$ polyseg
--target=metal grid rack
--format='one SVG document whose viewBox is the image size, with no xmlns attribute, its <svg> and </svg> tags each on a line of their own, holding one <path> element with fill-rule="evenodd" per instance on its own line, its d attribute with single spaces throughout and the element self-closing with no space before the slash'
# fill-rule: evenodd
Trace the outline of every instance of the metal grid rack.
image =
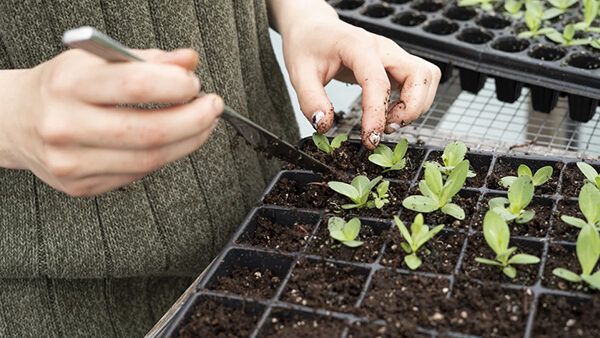
<svg viewBox="0 0 600 338">
<path fill-rule="evenodd" d="M 442 146 L 452 140 L 459 139 L 467 144 L 471 149 L 505 153 L 523 153 L 547 156 L 560 156 L 577 158 L 600 159 L 600 114 L 596 114 L 594 118 L 587 123 L 574 122 L 569 117 L 566 97 L 561 97 L 557 106 L 550 114 L 533 111 L 530 102 L 529 88 L 524 88 L 521 96 L 516 102 L 511 104 L 498 101 L 495 96 L 495 85 L 493 79 L 488 79 L 483 89 L 476 95 L 461 90 L 458 77 L 454 75 L 445 84 L 440 85 L 436 99 L 430 110 L 408 126 L 393 134 L 383 137 L 389 141 L 396 141 L 401 137 L 406 137 L 412 142 L 420 141 L 426 144 Z M 359 97 L 353 105 L 351 110 L 329 134 L 334 135 L 341 132 L 349 133 L 352 138 L 360 138 L 360 122 L 361 110 Z"/>
</svg>

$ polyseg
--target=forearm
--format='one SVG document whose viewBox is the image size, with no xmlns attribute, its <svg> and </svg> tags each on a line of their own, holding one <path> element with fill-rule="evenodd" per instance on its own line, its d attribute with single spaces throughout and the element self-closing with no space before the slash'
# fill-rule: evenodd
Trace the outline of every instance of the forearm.
<svg viewBox="0 0 600 338">
<path fill-rule="evenodd" d="M 337 14 L 333 8 L 323 0 L 267 0 L 267 3 L 271 24 L 282 36 L 286 36 L 290 30 L 298 23 L 308 19 L 315 20 L 338 20 Z"/>
</svg>

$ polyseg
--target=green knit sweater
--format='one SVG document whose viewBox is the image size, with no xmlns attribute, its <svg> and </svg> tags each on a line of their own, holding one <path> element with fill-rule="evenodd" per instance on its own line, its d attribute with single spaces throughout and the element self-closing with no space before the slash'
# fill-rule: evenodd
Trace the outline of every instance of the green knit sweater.
<svg viewBox="0 0 600 338">
<path fill-rule="evenodd" d="M 215 255 L 257 199 L 276 170 L 276 165 L 255 152 L 222 121 L 207 143 L 198 151 L 125 188 L 94 198 L 72 198 L 51 188 L 27 171 L 0 170 L 0 337 L 45 337 L 104 336 L 134 337 L 144 335 Z M 297 140 L 298 134 L 288 96 L 269 41 L 265 0 L 1 0 L 0 5 L 0 69 L 27 68 L 48 60 L 65 49 L 60 41 L 63 30 L 84 25 L 94 26 L 133 48 L 193 48 L 201 54 L 200 74 L 205 91 L 220 93 L 230 106 L 292 141 Z"/>
</svg>

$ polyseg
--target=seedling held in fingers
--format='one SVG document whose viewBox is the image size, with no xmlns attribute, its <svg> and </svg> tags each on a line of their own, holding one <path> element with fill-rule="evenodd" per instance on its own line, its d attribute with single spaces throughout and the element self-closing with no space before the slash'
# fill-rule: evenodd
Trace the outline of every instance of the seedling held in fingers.
<svg viewBox="0 0 600 338">
<path fill-rule="evenodd" d="M 342 218 L 338 217 L 331 217 L 328 221 L 328 228 L 330 237 L 340 242 L 344 245 L 350 247 L 357 247 L 363 245 L 363 242 L 357 240 L 361 227 L 361 221 L 357 218 L 353 218 L 347 222 Z"/>
<path fill-rule="evenodd" d="M 354 178 L 350 184 L 342 182 L 334 181 L 328 182 L 328 186 L 333 190 L 349 198 L 354 203 L 341 205 L 343 209 L 362 208 L 364 207 L 381 209 L 385 204 L 389 203 L 388 196 L 389 181 L 385 181 L 379 183 L 382 179 L 381 175 L 370 181 L 366 176 L 361 175 Z M 372 189 L 378 186 L 375 193 L 371 194 Z M 371 196 L 373 196 L 373 200 L 369 200 Z"/>
<path fill-rule="evenodd" d="M 336 137 L 332 139 L 331 144 L 328 138 L 324 135 L 315 132 L 312 136 L 312 139 L 316 147 L 325 153 L 330 154 L 335 150 L 341 147 L 342 143 L 348 139 L 348 134 L 340 134 L 336 136 Z"/>
<path fill-rule="evenodd" d="M 527 165 L 521 164 L 518 168 L 517 173 L 519 177 L 511 176 L 507 176 L 502 178 L 499 183 L 502 187 L 508 188 L 515 182 L 517 178 L 523 176 L 527 176 L 531 178 L 533 183 L 534 187 L 540 186 L 546 183 L 552 176 L 553 172 L 553 168 L 550 166 L 546 166 L 541 168 L 535 172 L 534 175 L 532 171 Z"/>
<path fill-rule="evenodd" d="M 490 259 L 478 257 L 474 259 L 481 264 L 497 266 L 502 269 L 502 272 L 511 279 L 515 278 L 517 274 L 517 269 L 512 265 L 529 264 L 537 264 L 541 260 L 535 256 L 527 254 L 515 254 L 517 247 L 509 247 L 510 237 L 510 232 L 506 221 L 498 214 L 490 210 L 485 214 L 483 227 L 484 235 L 486 242 L 496 255 L 494 259 Z"/>
<path fill-rule="evenodd" d="M 454 168 L 464 160 L 467 152 L 467 148 L 465 144 L 461 142 L 458 141 L 451 143 L 446 146 L 442 155 L 443 166 L 436 162 L 430 162 L 435 164 L 444 175 L 448 175 Z M 476 175 L 473 171 L 469 170 L 467 176 L 469 178 L 475 177 Z"/>
<path fill-rule="evenodd" d="M 584 214 L 585 220 L 575 217 L 566 215 L 562 215 L 561 218 L 564 222 L 579 228 L 583 228 L 587 224 L 600 229 L 600 191 L 592 183 L 586 183 L 579 193 L 579 200 L 578 200 L 580 211 Z"/>
<path fill-rule="evenodd" d="M 415 195 L 407 197 L 403 202 L 403 206 L 408 209 L 423 213 L 427 213 L 439 210 L 457 219 L 461 220 L 465 218 L 464 210 L 459 206 L 451 202 L 452 198 L 458 193 L 464 184 L 468 174 L 469 160 L 464 160 L 455 167 L 450 173 L 444 183 L 442 175 L 437 166 L 431 163 L 425 163 L 425 170 L 424 179 L 419 182 L 419 189 L 422 195 Z"/>
<path fill-rule="evenodd" d="M 406 139 L 402 139 L 395 147 L 393 151 L 387 146 L 383 144 L 380 144 L 369 157 L 369 161 L 385 169 L 383 172 L 385 172 L 404 169 L 406 165 L 405 155 L 407 151 L 408 147 L 408 142 Z"/>
<path fill-rule="evenodd" d="M 584 162 L 578 162 L 577 165 L 580 170 L 586 178 L 587 180 L 593 184 L 599 189 L 600 189 L 600 176 L 594 167 Z"/>
<path fill-rule="evenodd" d="M 504 197 L 499 197 L 491 199 L 488 203 L 490 209 L 502 217 L 506 221 L 514 221 L 520 224 L 526 223 L 532 220 L 535 215 L 535 211 L 526 209 L 532 200 L 534 193 L 534 187 L 531 177 L 527 176 L 521 176 L 515 180 L 508 190 L 508 199 Z"/>
<path fill-rule="evenodd" d="M 430 230 L 428 225 L 425 225 L 423 215 L 419 213 L 415 218 L 411 226 L 411 230 L 409 231 L 401 220 L 395 215 L 394 220 L 402 236 L 406 242 L 402 242 L 400 245 L 407 255 L 404 257 L 404 261 L 411 270 L 417 269 L 422 263 L 421 259 L 417 255 L 418 250 L 428 241 L 443 229 L 444 225 L 439 225 Z"/>
<path fill-rule="evenodd" d="M 554 275 L 561 278 L 574 283 L 587 282 L 592 288 L 600 290 L 600 270 L 592 273 L 597 263 L 600 256 L 600 238 L 597 229 L 591 225 L 585 224 L 579 234 L 577 239 L 576 248 L 576 252 L 579 263 L 581 267 L 581 275 L 564 268 L 555 268 L 552 272 Z"/>
</svg>

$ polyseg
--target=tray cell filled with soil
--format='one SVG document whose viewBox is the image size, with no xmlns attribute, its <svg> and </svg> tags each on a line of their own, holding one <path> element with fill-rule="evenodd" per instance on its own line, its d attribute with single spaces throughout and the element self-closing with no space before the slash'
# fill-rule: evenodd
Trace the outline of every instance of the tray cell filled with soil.
<svg viewBox="0 0 600 338">
<path fill-rule="evenodd" d="M 600 332 L 600 306 L 600 296 L 596 295 L 589 299 L 574 297 L 544 294 L 539 299 L 532 335 L 534 337 L 597 337 Z"/>
<path fill-rule="evenodd" d="M 587 181 L 585 177 L 578 167 L 576 162 L 572 162 L 567 164 L 565 169 L 563 173 L 561 185 L 561 192 L 564 197 L 571 198 L 578 198 L 579 192 L 580 190 Z M 596 163 L 589 163 L 596 171 L 600 172 L 600 164 Z"/>
<path fill-rule="evenodd" d="M 541 168 L 547 166 L 551 166 L 553 169 L 553 173 L 550 179 L 542 185 L 535 188 L 535 195 L 553 195 L 556 193 L 559 179 L 559 175 L 565 163 L 557 161 L 530 159 L 521 158 L 506 156 L 502 156 L 497 159 L 492 172 L 488 178 L 487 185 L 488 188 L 498 190 L 506 190 L 506 188 L 502 187 L 499 183 L 502 178 L 508 176 L 517 176 L 517 170 L 520 164 L 526 164 L 532 171 L 534 173 Z"/>
<path fill-rule="evenodd" d="M 585 282 L 574 283 L 558 277 L 553 274 L 553 270 L 557 268 L 563 268 L 578 274 L 582 273 L 580 265 L 576 254 L 575 245 L 566 244 L 550 243 L 547 256 L 542 279 L 542 285 L 550 289 L 565 291 L 571 291 L 585 293 L 592 293 L 597 292 L 589 287 Z M 598 262 L 592 272 L 598 271 L 600 268 L 600 262 Z"/>
<path fill-rule="evenodd" d="M 473 188 L 481 188 L 485 183 L 485 179 L 488 173 L 493 157 L 489 155 L 480 154 L 476 153 L 468 153 L 465 157 L 466 160 L 469 160 L 471 169 L 476 175 L 475 177 L 468 177 L 464 186 L 464 187 Z M 443 151 L 431 151 L 427 157 L 426 161 L 430 161 L 438 163 L 443 165 L 442 156 Z M 422 171 L 419 176 L 419 180 L 423 179 L 424 172 Z"/>
<path fill-rule="evenodd" d="M 585 218 L 579 208 L 578 201 L 574 200 L 569 200 L 563 199 L 557 203 L 557 208 L 554 214 L 550 236 L 553 240 L 558 241 L 576 242 L 580 229 L 561 220 L 561 215 L 566 215 L 579 218 L 585 220 Z"/>
<path fill-rule="evenodd" d="M 345 327 L 344 322 L 338 319 L 302 311 L 276 308 L 270 314 L 262 328 L 256 337 L 273 338 L 279 337 L 294 338 L 301 338 L 310 337 L 321 338 L 340 337 Z"/>
</svg>

